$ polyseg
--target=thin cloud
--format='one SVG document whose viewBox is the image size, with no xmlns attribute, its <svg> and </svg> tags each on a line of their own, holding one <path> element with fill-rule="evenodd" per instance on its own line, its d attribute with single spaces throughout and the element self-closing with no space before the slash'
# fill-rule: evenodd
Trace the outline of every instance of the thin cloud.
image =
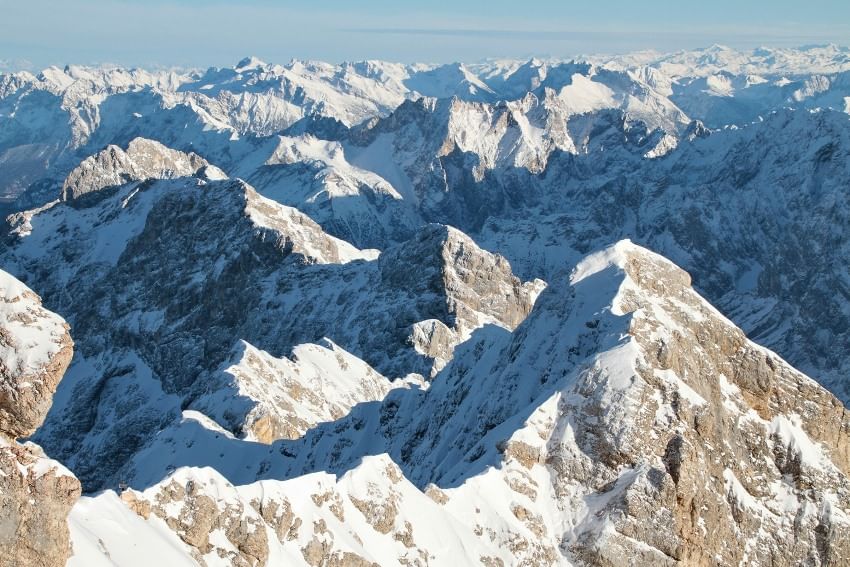
<svg viewBox="0 0 850 567">
<path fill-rule="evenodd" d="M 686 40 L 698 37 L 729 39 L 771 41 L 775 40 L 792 41 L 805 41 L 824 36 L 816 33 L 804 34 L 789 31 L 739 30 L 683 30 L 679 31 L 659 30 L 584 30 L 544 31 L 501 29 L 453 28 L 402 28 L 380 27 L 356 28 L 349 27 L 336 30 L 345 33 L 384 35 L 409 35 L 459 37 L 470 37 L 502 39 L 558 41 L 584 40 L 588 41 L 607 40 L 646 39 L 663 37 L 672 40 Z"/>
</svg>

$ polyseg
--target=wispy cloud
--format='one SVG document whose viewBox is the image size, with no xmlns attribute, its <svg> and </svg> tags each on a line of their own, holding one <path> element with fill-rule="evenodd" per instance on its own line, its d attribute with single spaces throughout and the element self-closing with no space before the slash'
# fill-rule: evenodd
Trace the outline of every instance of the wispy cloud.
<svg viewBox="0 0 850 567">
<path fill-rule="evenodd" d="M 850 27 L 825 30 L 812 30 L 812 33 L 800 33 L 800 29 L 777 29 L 767 30 L 763 28 L 704 28 L 669 30 L 567 30 L 559 31 L 545 30 L 458 28 L 346 27 L 337 31 L 345 33 L 376 35 L 466 37 L 470 38 L 557 41 L 596 41 L 663 38 L 669 40 L 692 40 L 696 38 L 733 39 L 761 41 L 769 42 L 774 40 L 787 41 L 809 41 L 814 38 L 832 36 L 849 38 L 850 34 Z"/>
<path fill-rule="evenodd" d="M 720 43 L 743 49 L 762 45 L 787 47 L 828 42 L 850 45 L 850 4 L 845 0 L 808 0 L 802 8 L 798 0 L 714 0 L 708 3 L 690 3 L 675 10 L 661 0 L 595 2 L 564 0 L 538 0 L 532 9 L 517 10 L 516 0 L 431 0 L 427 3 L 398 0 L 291 2 L 280 0 L 75 0 L 69 3 L 52 0 L 0 0 L 0 56 L 16 67 L 15 59 L 31 59 L 38 68 L 53 64 L 117 61 L 126 65 L 203 66 L 213 64 L 232 64 L 249 53 L 271 61 L 305 58 L 335 61 L 363 59 L 439 62 L 476 60 L 489 57 L 572 56 L 591 53 L 617 53 L 647 49 L 671 51 Z"/>
</svg>

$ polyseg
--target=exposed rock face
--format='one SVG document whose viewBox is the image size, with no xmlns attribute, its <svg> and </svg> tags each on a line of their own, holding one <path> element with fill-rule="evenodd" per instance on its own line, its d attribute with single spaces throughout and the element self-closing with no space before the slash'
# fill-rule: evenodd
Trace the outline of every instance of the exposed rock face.
<svg viewBox="0 0 850 567">
<path fill-rule="evenodd" d="M 388 286 L 405 292 L 411 299 L 416 298 L 430 318 L 415 325 L 412 340 L 416 348 L 436 361 L 431 374 L 440 370 L 452 357 L 454 346 L 469 337 L 472 332 L 486 324 L 493 324 L 512 329 L 524 320 L 545 285 L 540 279 L 524 283 L 512 274 L 510 265 L 503 257 L 482 250 L 466 235 L 451 227 L 433 224 L 423 228 L 409 241 L 388 251 L 380 257 L 381 277 Z"/>
<path fill-rule="evenodd" d="M 577 446 L 598 461 L 586 472 L 580 472 L 569 444 L 548 444 L 548 459 L 565 487 L 570 478 L 597 486 L 607 504 L 595 520 L 615 528 L 578 537 L 572 547 L 577 556 L 594 564 L 619 565 L 637 556 L 661 564 L 714 565 L 718 564 L 837 565 L 850 559 L 850 489 L 848 452 L 850 417 L 837 399 L 772 353 L 747 341 L 743 333 L 692 292 L 688 275 L 665 259 L 624 242 L 589 259 L 573 274 L 573 286 L 590 286 L 598 274 L 615 266 L 625 275 L 611 312 L 629 318 L 629 334 L 638 351 L 631 384 L 611 399 L 561 400 L 560 412 L 581 416 L 574 423 Z M 579 386 L 579 392 L 599 391 L 611 382 L 613 369 L 602 362 L 587 370 Z M 602 441 L 596 430 L 619 432 L 611 441 Z M 624 465 L 633 469 L 627 474 L 618 472 Z"/>
<path fill-rule="evenodd" d="M 514 328 L 526 317 L 539 293 L 546 285 L 541 281 L 524 283 L 514 276 L 508 262 L 501 256 L 482 250 L 467 235 L 449 226 L 433 224 L 421 229 L 413 239 L 389 251 L 380 258 L 382 277 L 387 284 L 406 290 L 414 296 L 427 298 L 429 292 L 440 294 L 441 307 L 446 313 L 442 319 L 451 321 L 459 334 L 466 335 L 483 324 L 489 318 L 507 328 Z"/>
<path fill-rule="evenodd" d="M 0 271 L 0 432 L 11 438 L 25 437 L 33 434 L 43 421 L 52 403 L 52 397 L 72 358 L 73 344 L 68 331 L 68 325 L 60 318 L 42 307 L 41 299 L 23 284 L 5 272 Z"/>
<path fill-rule="evenodd" d="M 847 476 L 850 417 L 837 399 L 774 354 L 748 341 L 743 333 L 692 290 L 689 275 L 664 258 L 625 241 L 583 259 L 568 279 L 555 282 L 541 295 L 529 316 L 513 333 L 485 327 L 457 349 L 451 362 L 426 389 L 401 387 L 388 392 L 382 404 L 360 404 L 336 422 L 316 425 L 301 438 L 264 445 L 237 441 L 187 423 L 164 430 L 127 470 L 147 469 L 151 479 L 165 473 L 169 464 L 210 464 L 218 453 L 232 455 L 238 464 L 224 470 L 233 487 L 186 468 L 132 498 L 152 503 L 190 481 L 214 502 L 183 496 L 167 514 L 218 523 L 222 513 L 261 496 L 256 506 L 266 528 L 269 555 L 290 553 L 298 564 L 333 564 L 346 556 L 375 563 L 522 565 L 842 565 L 850 558 L 850 481 Z M 210 544 L 177 522 L 177 534 L 187 533 L 193 548 L 210 554 Z M 235 535 L 223 549 L 242 541 Z"/>
<path fill-rule="evenodd" d="M 5 272 L 0 271 L 0 567 L 42 566 L 47 567 L 62 567 L 72 552 L 66 518 L 81 492 L 80 482 L 60 464 L 47 458 L 38 446 L 31 443 L 19 444 L 14 438 L 31 435 L 42 422 L 50 407 L 53 394 L 71 360 L 73 346 L 66 323 L 59 317 L 43 308 L 39 297 L 28 288 Z"/>
<path fill-rule="evenodd" d="M 682 263 L 694 276 L 697 287 L 748 333 L 847 400 L 845 354 L 850 347 L 845 294 L 842 269 L 848 257 L 840 230 L 846 223 L 847 133 L 848 67 L 845 49 L 832 47 L 742 53 L 720 47 L 647 59 L 643 56 L 581 62 L 492 62 L 480 65 L 428 68 L 370 61 L 337 66 L 302 62 L 208 70 L 203 75 L 73 67 L 0 76 L 0 163 L 0 193 L 12 196 L 27 190 L 13 210 L 40 206 L 55 199 L 67 174 L 79 164 L 79 157 L 144 136 L 185 152 L 195 151 L 236 177 L 254 180 L 259 191 L 309 214 L 329 232 L 362 247 L 384 248 L 409 238 L 423 220 L 456 226 L 509 259 L 521 278 L 551 277 L 551 270 L 627 236 Z M 294 163 L 266 165 L 279 147 L 279 134 L 292 141 L 303 134 L 316 135 L 315 143 L 293 145 L 325 148 L 317 166 L 312 152 L 287 152 Z M 698 121 L 715 130 L 708 141 Z"/>
<path fill-rule="evenodd" d="M 627 237 L 672 259 L 690 272 L 698 290 L 757 342 L 772 349 L 848 403 L 850 394 L 845 388 L 850 323 L 845 294 L 833 292 L 843 288 L 850 250 L 844 233 L 849 198 L 842 181 L 850 177 L 850 124 L 844 114 L 833 112 L 794 112 L 786 110 L 767 115 L 763 122 L 682 143 L 668 156 L 660 160 L 634 159 L 613 144 L 613 138 L 596 131 L 606 149 L 587 161 L 564 156 L 551 159 L 545 176 L 494 175 L 477 186 L 483 198 L 501 186 L 509 196 L 494 205 L 505 207 L 502 211 L 492 210 L 484 232 L 471 234 L 481 244 L 506 256 L 519 276 L 552 279 L 559 268 L 579 261 L 585 254 Z M 514 202 L 524 200 L 530 205 L 518 214 Z M 468 232 L 470 225 L 457 225 Z"/>
<path fill-rule="evenodd" d="M 163 520 L 188 545 L 197 550 L 198 557 L 212 553 L 231 565 L 242 567 L 258 567 L 266 565 L 268 554 L 267 532 L 264 524 L 256 511 L 247 509 L 239 500 L 222 503 L 217 494 L 207 494 L 204 489 L 208 487 L 199 479 L 190 478 L 181 484 L 173 480 L 156 493 L 150 507 L 150 512 Z M 224 536 L 225 546 L 215 532 Z M 211 542 L 214 537 L 217 543 Z"/>
<path fill-rule="evenodd" d="M 373 567 L 399 564 L 406 565 L 447 564 L 476 564 L 479 557 L 486 554 L 486 547 L 475 541 L 472 528 L 459 522 L 444 508 L 422 493 L 406 479 L 396 465 L 387 456 L 367 457 L 360 467 L 338 479 L 332 475 L 320 473 L 286 481 L 263 481 L 235 487 L 212 469 L 180 469 L 167 481 L 143 491 L 126 490 L 121 498 L 127 505 L 124 515 L 138 515 L 147 527 L 162 521 L 177 534 L 187 556 L 204 565 L 235 565 L 242 566 L 283 565 L 353 567 Z M 100 542 L 106 552 L 114 550 L 115 540 Z M 89 500 L 97 505 L 102 496 Z"/>
<path fill-rule="evenodd" d="M 241 181 L 236 181 L 237 186 L 244 192 L 244 212 L 260 231 L 270 231 L 278 235 L 275 243 L 287 253 L 293 252 L 301 256 L 306 263 L 332 264 L 346 263 L 355 260 L 364 260 L 377 258 L 378 250 L 359 250 L 347 242 L 330 236 L 312 219 L 293 208 L 281 205 L 256 193 L 252 187 Z"/>
<path fill-rule="evenodd" d="M 22 445 L 16 442 L 0 439 L 0 567 L 11 567 L 37 566 L 46 567 L 62 567 L 72 552 L 67 522 L 67 517 L 81 493 L 80 483 L 70 472 L 57 462 L 45 457 L 39 446 L 29 443 Z"/>
<path fill-rule="evenodd" d="M 224 179 L 226 175 L 193 152 L 186 153 L 171 149 L 156 141 L 142 138 L 135 138 L 129 144 L 126 151 L 119 146 L 111 145 L 102 151 L 86 159 L 68 175 L 62 189 L 62 199 L 68 201 L 76 199 L 83 195 L 97 191 L 107 187 L 122 185 L 132 181 L 193 176 L 203 169 L 206 176 L 215 179 Z"/>
</svg>

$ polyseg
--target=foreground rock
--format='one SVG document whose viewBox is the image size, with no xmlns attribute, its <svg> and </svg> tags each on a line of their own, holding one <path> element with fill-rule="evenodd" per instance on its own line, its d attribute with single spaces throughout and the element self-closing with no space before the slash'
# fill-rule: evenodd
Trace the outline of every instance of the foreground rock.
<svg viewBox="0 0 850 567">
<path fill-rule="evenodd" d="M 79 481 L 60 464 L 47 458 L 38 446 L 31 443 L 21 444 L 14 440 L 19 437 L 32 435 L 43 420 L 50 407 L 53 394 L 71 360 L 73 347 L 66 323 L 59 317 L 43 308 L 37 295 L 5 272 L 0 271 L 0 567 L 41 566 L 62 566 L 71 554 L 67 517 L 81 490 Z"/>
<path fill-rule="evenodd" d="M 843 405 L 822 387 L 794 369 L 775 354 L 748 341 L 743 333 L 692 291 L 689 275 L 669 262 L 625 241 L 584 261 L 572 276 L 573 289 L 589 292 L 612 271 L 619 272 L 620 285 L 608 317 L 588 320 L 586 336 L 614 331 L 619 322 L 628 324 L 629 339 L 619 349 L 633 349 L 629 368 L 610 355 L 599 357 L 583 374 L 573 396 L 560 398 L 559 413 L 571 416 L 572 439 L 551 439 L 543 453 L 562 490 L 579 483 L 593 489 L 588 500 L 600 507 L 569 546 L 577 559 L 599 565 L 622 565 L 632 561 L 662 565 L 800 565 L 840 565 L 850 560 L 850 419 Z"/>
</svg>

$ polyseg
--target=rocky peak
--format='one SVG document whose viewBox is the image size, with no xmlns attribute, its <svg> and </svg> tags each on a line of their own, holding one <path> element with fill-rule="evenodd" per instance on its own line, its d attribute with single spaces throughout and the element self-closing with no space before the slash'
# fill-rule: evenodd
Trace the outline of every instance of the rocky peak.
<svg viewBox="0 0 850 567">
<path fill-rule="evenodd" d="M 573 431 L 570 437 L 551 437 L 541 452 L 554 473 L 556 485 L 566 492 L 576 483 L 594 489 L 584 499 L 606 504 L 568 537 L 574 556 L 594 564 L 616 565 L 633 556 L 655 564 L 739 564 L 745 562 L 791 565 L 800 563 L 831 564 L 850 553 L 846 542 L 850 527 L 850 482 L 847 473 L 850 421 L 842 404 L 824 389 L 772 353 L 748 341 L 743 333 L 692 290 L 689 276 L 671 262 L 625 240 L 582 261 L 571 276 L 570 328 L 585 326 L 570 346 L 530 340 L 532 358 L 550 350 L 568 357 L 592 352 L 558 403 L 558 420 Z M 539 303 L 542 314 L 554 307 L 555 290 Z M 542 362 L 552 374 L 557 374 L 556 360 Z M 531 316 L 527 328 L 530 333 L 542 320 Z"/>
<path fill-rule="evenodd" d="M 73 345 L 68 330 L 68 325 L 59 317 L 43 308 L 39 297 L 23 284 L 5 272 L 0 271 L 0 379 L 0 433 L 12 438 L 31 436 L 41 424 L 50 407 L 53 394 L 71 360 Z"/>
<path fill-rule="evenodd" d="M 359 143 L 369 143 L 378 135 L 408 128 L 412 128 L 421 135 L 433 130 L 440 122 L 439 117 L 448 118 L 452 99 L 439 99 L 424 96 L 414 99 L 406 99 L 385 118 L 379 118 L 366 123 L 361 127 L 352 130 L 352 139 Z M 436 132 L 445 131 L 444 127 Z M 433 134 L 424 138 L 433 138 Z"/>
<path fill-rule="evenodd" d="M 142 138 L 136 138 L 130 142 L 126 150 L 118 146 L 112 145 L 85 160 L 67 176 L 62 189 L 62 199 L 67 201 L 76 199 L 85 194 L 95 192 L 107 187 L 120 185 L 133 181 L 155 178 L 159 179 L 192 176 L 202 173 L 206 177 L 212 179 L 223 179 L 227 177 L 223 172 L 193 152 L 186 153 L 171 149 L 156 141 Z"/>
<path fill-rule="evenodd" d="M 266 63 L 255 56 L 249 56 L 242 59 L 238 62 L 234 68 L 237 71 L 247 71 L 260 69 L 266 66 Z"/>
<path fill-rule="evenodd" d="M 711 134 L 710 130 L 699 120 L 695 120 L 688 124 L 683 135 L 683 138 L 692 141 L 698 138 L 706 138 Z"/>
<path fill-rule="evenodd" d="M 466 338 L 475 329 L 489 323 L 512 329 L 522 321 L 531 309 L 537 296 L 546 284 L 540 280 L 524 283 L 512 273 L 510 265 L 504 257 L 480 249 L 472 239 L 460 231 L 445 225 L 431 224 L 423 227 L 412 239 L 385 252 L 380 259 L 382 280 L 389 286 L 406 291 L 413 296 L 432 303 L 433 319 L 445 320 L 451 330 L 436 321 L 427 321 L 415 329 L 413 340 L 422 351 L 445 360 L 450 359 L 451 351 L 438 353 L 444 346 Z M 455 335 L 452 341 L 448 335 Z"/>
<path fill-rule="evenodd" d="M 65 321 L 43 308 L 39 297 L 23 284 L 0 269 L 0 567 L 14 567 L 20 565 L 63 566 L 71 553 L 69 533 L 66 519 L 81 490 L 79 481 L 60 464 L 47 458 L 38 446 L 31 443 L 20 444 L 14 439 L 31 435 L 44 420 L 50 407 L 55 390 L 71 360 L 73 345 Z"/>
<path fill-rule="evenodd" d="M 837 564 L 848 558 L 847 536 L 850 531 L 850 482 L 846 476 L 850 418 L 837 398 L 772 353 L 756 345 L 693 290 L 688 274 L 667 260 L 626 240 L 580 261 L 569 279 L 555 282 L 540 296 L 531 314 L 504 343 L 497 338 L 488 353 L 485 340 L 473 337 L 415 405 L 421 418 L 408 426 L 413 438 L 399 440 L 399 461 L 415 483 L 454 487 L 450 499 L 462 500 L 482 476 L 501 475 L 513 492 L 520 519 L 537 527 L 537 550 L 558 550 L 572 562 L 595 565 L 650 564 L 654 565 Z M 555 509 L 547 508 L 546 498 L 556 498 Z M 549 486 L 553 493 L 545 497 L 539 493 Z M 551 554 L 542 564 L 557 563 Z"/>
<path fill-rule="evenodd" d="M 220 438 L 218 431 L 195 424 L 167 428 L 137 459 L 136 469 L 166 466 L 169 449 L 184 463 L 203 463 L 227 448 L 239 455 L 238 466 L 227 468 L 227 482 L 208 468 L 181 469 L 142 492 L 127 493 L 125 514 L 161 517 L 189 548 L 206 554 L 215 546 L 240 549 L 244 556 L 259 557 L 285 550 L 313 565 L 345 556 L 388 565 L 414 551 L 443 565 L 462 556 L 464 563 L 558 565 L 645 565 L 842 564 L 846 560 L 850 510 L 847 464 L 848 417 L 834 397 L 772 353 L 753 344 L 691 288 L 688 274 L 661 256 L 625 241 L 584 258 L 569 277 L 558 280 L 540 296 L 531 314 L 513 333 L 489 331 L 471 336 L 427 389 L 396 389 L 379 404 L 364 404 L 339 420 L 316 426 L 301 438 L 264 445 Z M 458 246 L 446 227 L 431 228 L 421 250 Z M 264 539 L 259 529 L 238 530 L 238 518 L 270 529 Z M 448 521 L 452 537 L 436 537 Z M 225 537 L 206 538 L 210 530 L 220 530 Z"/>
</svg>

